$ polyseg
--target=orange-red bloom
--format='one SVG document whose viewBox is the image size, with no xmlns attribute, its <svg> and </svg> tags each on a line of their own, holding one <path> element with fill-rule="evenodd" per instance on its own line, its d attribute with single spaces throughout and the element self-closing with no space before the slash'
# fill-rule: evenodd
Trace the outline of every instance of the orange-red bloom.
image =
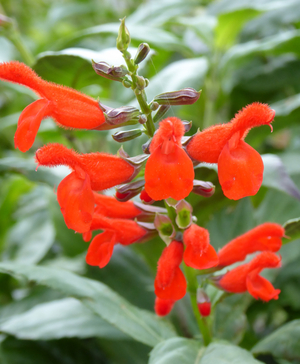
<svg viewBox="0 0 300 364">
<path fill-rule="evenodd" d="M 119 157 L 103 153 L 99 153 L 79 154 L 74 151 L 69 149 L 62 145 L 56 144 L 50 144 L 39 149 L 36 153 L 36 160 L 38 165 L 49 166 L 65 165 L 71 168 L 73 172 L 62 180 L 57 189 L 57 196 L 67 227 L 81 233 L 89 232 L 94 211 L 95 199 L 93 192 L 109 188 L 126 181 L 132 177 L 134 173 L 134 167 Z"/>
<path fill-rule="evenodd" d="M 193 223 L 184 233 L 183 240 L 186 245 L 183 258 L 186 265 L 196 269 L 206 269 L 217 266 L 219 261 L 218 256 L 214 248 L 210 245 L 209 240 L 209 232 L 205 229 Z"/>
<path fill-rule="evenodd" d="M 102 268 L 107 265 L 112 255 L 114 246 L 115 244 L 119 243 L 123 245 L 129 245 L 133 243 L 142 241 L 143 239 L 147 239 L 148 232 L 134 221 L 132 220 L 107 218 L 99 214 L 94 214 L 91 226 L 91 230 L 104 230 L 104 232 L 96 235 L 90 244 L 86 257 L 86 261 L 88 264 Z"/>
<path fill-rule="evenodd" d="M 164 300 L 173 300 L 175 301 L 183 298 L 186 292 L 187 284 L 184 276 L 182 272 L 179 267 L 181 263 L 183 255 L 183 243 L 176 241 L 172 241 L 169 246 L 165 248 L 158 262 L 157 272 L 154 284 L 156 296 Z"/>
<path fill-rule="evenodd" d="M 175 300 L 167 299 L 162 299 L 158 297 L 157 296 L 155 300 L 155 304 L 154 308 L 155 312 L 158 316 L 164 316 L 168 315 L 171 311 L 176 301 Z"/>
<path fill-rule="evenodd" d="M 266 279 L 260 276 L 259 273 L 266 268 L 275 268 L 280 267 L 281 258 L 269 251 L 265 251 L 256 256 L 251 262 L 241 265 L 228 272 L 218 280 L 218 286 L 226 291 L 236 293 L 242 293 L 247 291 L 256 299 L 260 298 L 265 301 L 268 301 L 272 299 L 277 299 L 280 292 L 280 289 L 275 289 L 271 283 Z"/>
<path fill-rule="evenodd" d="M 284 235 L 284 230 L 282 226 L 278 224 L 272 223 L 265 223 L 260 225 L 240 236 L 234 239 L 227 244 L 218 252 L 219 260 L 219 266 L 227 266 L 239 261 L 243 261 L 247 255 L 259 251 L 268 251 L 277 252 L 281 248 L 282 242 L 282 238 Z"/>
<path fill-rule="evenodd" d="M 262 183 L 264 166 L 260 154 L 243 141 L 251 128 L 262 125 L 269 125 L 270 127 L 275 115 L 275 111 L 270 109 L 268 105 L 259 103 L 254 103 L 249 105 L 236 114 L 230 123 L 213 126 L 195 135 L 188 144 L 186 149 L 189 155 L 194 159 L 201 162 L 214 163 L 218 163 L 218 174 L 220 183 L 223 191 L 226 197 L 236 200 L 244 197 L 253 195 L 257 193 Z"/>
<path fill-rule="evenodd" d="M 179 200 L 187 197 L 192 190 L 194 175 L 193 165 L 191 160 L 181 146 L 181 139 L 184 134 L 184 127 L 181 120 L 174 117 L 170 117 L 160 122 L 159 128 L 154 136 L 150 146 L 150 156 L 147 162 L 145 172 L 145 189 L 148 195 L 154 200 L 162 200 L 170 197 Z"/>
<path fill-rule="evenodd" d="M 70 128 L 87 129 L 93 129 L 97 128 L 105 122 L 104 114 L 100 108 L 97 101 L 73 89 L 46 81 L 42 79 L 30 68 L 24 64 L 16 61 L 9 62 L 0 64 L 0 79 L 6 81 L 20 84 L 29 87 L 39 95 L 42 99 L 35 101 L 24 109 L 19 118 L 17 130 L 15 136 L 15 147 L 20 149 L 22 152 L 26 152 L 33 144 L 42 119 L 50 116 L 61 126 Z"/>
</svg>

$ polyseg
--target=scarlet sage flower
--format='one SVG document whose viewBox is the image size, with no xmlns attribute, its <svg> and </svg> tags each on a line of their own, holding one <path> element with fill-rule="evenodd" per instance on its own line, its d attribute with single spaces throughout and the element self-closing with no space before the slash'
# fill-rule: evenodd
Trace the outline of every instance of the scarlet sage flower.
<svg viewBox="0 0 300 364">
<path fill-rule="evenodd" d="M 193 268 L 198 269 L 207 269 L 218 265 L 219 259 L 217 254 L 214 248 L 210 245 L 209 240 L 209 232 L 205 229 L 193 223 L 188 229 L 186 229 L 183 236 L 183 240 L 186 246 L 183 257 L 185 264 Z"/>
<path fill-rule="evenodd" d="M 258 255 L 250 262 L 239 266 L 230 271 L 220 278 L 218 279 L 217 284 L 220 288 L 226 291 L 236 293 L 242 293 L 247 291 L 256 299 L 261 299 L 264 301 L 268 301 L 272 299 L 277 299 L 280 292 L 280 289 L 275 289 L 271 283 L 266 279 L 260 276 L 259 273 L 266 268 L 276 268 L 280 267 L 281 258 L 271 252 L 263 252 Z"/>
<path fill-rule="evenodd" d="M 164 249 L 160 258 L 158 262 L 157 274 L 154 283 L 155 291 L 155 295 L 160 298 L 166 300 L 178 300 L 184 297 L 186 292 L 187 284 L 184 275 L 179 267 L 182 261 L 183 253 L 184 248 L 182 243 L 174 240 Z"/>
<path fill-rule="evenodd" d="M 52 167 L 53 166 L 64 165 L 68 166 L 72 170 L 71 174 L 64 178 L 59 185 L 57 191 L 57 198 L 67 226 L 72 229 L 80 233 L 85 233 L 89 231 L 91 226 L 95 202 L 93 191 L 98 191 L 106 189 L 129 180 L 134 175 L 135 169 L 133 166 L 119 157 L 103 153 L 99 153 L 79 154 L 60 144 L 50 144 L 39 149 L 36 153 L 36 160 L 39 165 Z"/>
<path fill-rule="evenodd" d="M 62 127 L 82 129 L 93 129 L 98 128 L 105 123 L 104 115 L 96 100 L 68 87 L 63 86 L 46 81 L 42 79 L 30 68 L 24 64 L 16 61 L 9 62 L 0 64 L 0 79 L 2 80 L 20 84 L 29 87 L 42 98 L 35 101 L 24 109 L 20 116 L 16 133 L 14 139 L 16 148 L 19 148 L 22 152 L 26 152 L 33 144 L 39 128 L 42 119 L 50 116 Z"/>
<path fill-rule="evenodd" d="M 268 251 L 277 252 L 281 247 L 282 243 L 282 239 L 284 235 L 284 229 L 281 225 L 273 223 L 265 223 L 260 225 L 240 236 L 234 239 L 227 244 L 218 252 L 219 260 L 219 266 L 227 266 L 239 261 L 243 261 L 247 255 L 259 251 Z"/>
<path fill-rule="evenodd" d="M 244 142 L 244 139 L 251 128 L 262 125 L 268 125 L 272 128 L 271 123 L 274 119 L 275 113 L 268 105 L 259 103 L 254 103 L 249 105 L 237 113 L 230 123 L 213 126 L 195 135 L 188 144 L 186 149 L 191 158 L 201 162 L 214 163 L 218 163 L 218 174 L 220 183 L 225 196 L 235 200 L 256 194 L 260 188 L 263 178 L 263 172 L 264 168 L 262 160 L 258 152 Z"/>
<path fill-rule="evenodd" d="M 107 218 L 99 214 L 94 214 L 91 226 L 91 230 L 96 230 L 100 229 L 105 231 L 95 236 L 89 246 L 86 258 L 87 265 L 98 266 L 102 268 L 107 265 L 112 255 L 114 246 L 115 244 L 119 243 L 123 245 L 127 245 L 147 239 L 148 235 L 148 231 L 140 226 L 133 220 Z"/>
<path fill-rule="evenodd" d="M 155 312 L 158 316 L 164 316 L 168 315 L 171 311 L 176 301 L 168 299 L 162 299 L 158 297 L 157 296 L 155 300 L 155 304 L 154 308 Z"/>
<path fill-rule="evenodd" d="M 145 170 L 145 192 L 154 200 L 162 200 L 170 197 L 179 200 L 184 198 L 189 195 L 193 188 L 193 184 L 194 174 L 193 165 L 191 160 L 181 146 L 181 139 L 184 134 L 184 126 L 181 120 L 174 117 L 170 117 L 160 122 L 159 128 L 152 140 L 150 146 L 150 156 L 147 162 Z"/>
</svg>

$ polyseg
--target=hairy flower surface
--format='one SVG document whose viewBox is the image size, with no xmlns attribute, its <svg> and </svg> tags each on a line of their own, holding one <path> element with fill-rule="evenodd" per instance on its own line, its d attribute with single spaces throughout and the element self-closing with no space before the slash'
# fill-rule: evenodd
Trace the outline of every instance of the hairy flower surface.
<svg viewBox="0 0 300 364">
<path fill-rule="evenodd" d="M 247 291 L 256 299 L 261 299 L 264 301 L 268 301 L 272 299 L 277 299 L 280 292 L 280 289 L 275 289 L 271 283 L 266 279 L 260 276 L 259 274 L 263 269 L 270 268 L 276 268 L 280 267 L 281 258 L 271 252 L 267 251 L 259 254 L 250 262 L 239 266 L 233 269 L 220 278 L 217 283 L 219 287 L 229 292 L 238 293 L 242 293 Z"/>
<path fill-rule="evenodd" d="M 273 223 L 265 223 L 258 226 L 242 235 L 237 237 L 224 246 L 218 253 L 219 259 L 219 266 L 227 266 L 239 261 L 243 261 L 247 255 L 259 251 L 268 251 L 277 252 L 281 247 L 282 243 L 282 239 L 284 235 L 284 229 L 281 225 Z"/>
<path fill-rule="evenodd" d="M 45 118 L 50 116 L 61 126 L 69 128 L 88 129 L 94 129 L 100 127 L 105 121 L 104 115 L 99 106 L 97 101 L 73 89 L 46 81 L 42 79 L 30 68 L 25 64 L 15 61 L 0 64 L 0 80 L 21 84 L 28 87 L 38 94 L 41 98 L 28 106 L 24 109 L 20 116 L 17 129 L 14 140 L 16 148 L 19 148 L 22 152 L 26 152 L 33 144 L 41 122 Z"/>
<path fill-rule="evenodd" d="M 184 233 L 183 240 L 186 246 L 183 257 L 185 264 L 193 268 L 198 269 L 207 269 L 218 265 L 219 259 L 217 254 L 214 248 L 210 245 L 209 238 L 209 232 L 205 229 L 193 223 Z"/>
<path fill-rule="evenodd" d="M 167 300 L 165 299 L 178 300 L 183 298 L 186 292 L 187 284 L 184 276 L 182 272 L 179 267 L 182 261 L 183 253 L 183 243 L 173 240 L 164 250 L 158 262 L 157 272 L 154 284 L 156 296 L 162 299 Z"/>
<path fill-rule="evenodd" d="M 237 113 L 229 123 L 220 125 L 213 126 L 195 135 L 188 144 L 186 148 L 189 155 L 194 159 L 201 162 L 214 163 L 218 163 L 218 174 L 220 183 L 225 196 L 234 200 L 253 195 L 257 193 L 262 183 L 264 166 L 260 154 L 243 141 L 251 128 L 262 125 L 271 125 L 275 115 L 275 111 L 271 109 L 267 104 L 255 103 L 249 105 Z"/>
<path fill-rule="evenodd" d="M 71 168 L 73 172 L 62 180 L 57 189 L 57 198 L 67 226 L 72 229 L 80 233 L 84 233 L 89 232 L 94 211 L 95 199 L 93 192 L 103 190 L 124 182 L 132 177 L 135 168 L 119 157 L 103 153 L 99 153 L 79 154 L 60 144 L 50 144 L 39 149 L 36 153 L 36 160 L 38 165 L 47 166 L 52 166 L 65 165 Z"/>
<path fill-rule="evenodd" d="M 193 163 L 187 154 L 183 149 L 181 145 L 181 139 L 184 134 L 184 126 L 181 120 L 175 117 L 171 117 L 161 121 L 159 128 L 152 140 L 150 146 L 150 151 L 151 155 L 147 161 L 145 172 L 145 189 L 148 195 L 154 200 L 162 200 L 170 197 L 179 200 L 187 197 L 193 188 L 193 182 L 194 176 Z"/>
</svg>

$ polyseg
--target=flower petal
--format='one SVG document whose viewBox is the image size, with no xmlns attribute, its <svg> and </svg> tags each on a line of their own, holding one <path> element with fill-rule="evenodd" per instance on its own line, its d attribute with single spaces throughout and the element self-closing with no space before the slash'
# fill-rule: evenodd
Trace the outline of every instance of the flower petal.
<svg viewBox="0 0 300 364">
<path fill-rule="evenodd" d="M 214 248 L 210 245 L 209 244 L 205 252 L 194 249 L 193 245 L 189 244 L 186 248 L 184 252 L 183 259 L 186 265 L 196 269 L 206 269 L 214 267 L 218 265 L 219 261 L 218 255 L 217 254 Z"/>
<path fill-rule="evenodd" d="M 157 278 L 154 283 L 155 291 L 155 295 L 160 298 L 163 299 L 179 300 L 179 299 L 183 298 L 186 292 L 187 287 L 187 283 L 184 275 L 178 266 L 175 270 L 175 273 L 171 282 L 169 286 L 165 287 L 161 287 L 158 285 Z"/>
<path fill-rule="evenodd" d="M 155 313 L 159 316 L 164 316 L 168 315 L 171 311 L 176 301 L 168 299 L 166 300 L 156 297 L 155 301 L 155 305 L 154 310 L 155 308 Z"/>
<path fill-rule="evenodd" d="M 256 299 L 260 298 L 264 301 L 268 301 L 272 299 L 278 299 L 278 294 L 279 296 L 280 291 L 279 289 L 275 289 L 271 283 L 266 279 L 262 277 L 258 274 L 257 270 L 253 270 L 255 271 L 250 272 L 247 277 L 246 282 L 248 292 Z"/>
<path fill-rule="evenodd" d="M 232 139 L 237 137 L 234 135 L 227 144 L 226 144 L 221 153 L 218 160 L 218 173 L 219 179 L 224 195 L 230 199 L 237 200 L 244 197 L 255 195 L 258 191 L 262 183 L 264 166 L 260 154 L 242 140 L 236 141 Z"/>
<path fill-rule="evenodd" d="M 101 268 L 105 267 L 109 262 L 112 255 L 115 241 L 116 234 L 112 231 L 106 231 L 97 235 L 92 241 L 90 245 L 86 256 L 86 260 L 87 264 L 94 266 L 98 266 Z"/>
</svg>

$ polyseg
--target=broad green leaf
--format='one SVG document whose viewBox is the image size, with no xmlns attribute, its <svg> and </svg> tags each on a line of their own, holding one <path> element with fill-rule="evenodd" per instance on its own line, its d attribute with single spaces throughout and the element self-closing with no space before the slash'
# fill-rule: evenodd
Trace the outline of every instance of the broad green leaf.
<svg viewBox="0 0 300 364">
<path fill-rule="evenodd" d="M 163 342 L 159 344 L 151 351 L 150 355 L 149 364 L 199 364 L 201 356 L 205 350 L 201 343 L 194 340 L 181 338 L 173 338 Z"/>
<path fill-rule="evenodd" d="M 287 222 L 283 224 L 283 226 L 285 230 L 285 234 L 288 238 L 289 239 L 284 239 L 283 244 L 286 244 L 296 239 L 300 238 L 300 218 L 296 218 L 294 219 L 288 220 Z"/>
<path fill-rule="evenodd" d="M 67 271 L 37 266 L 25 266 L 8 263 L 1 263 L 0 270 L 5 273 L 23 277 L 31 281 L 62 291 L 64 294 L 78 298 L 89 308 L 95 313 L 126 334 L 138 341 L 145 343 L 146 345 L 153 346 L 162 341 L 176 335 L 170 324 L 147 311 L 139 309 L 128 302 L 102 283 L 86 278 L 78 276 L 73 273 Z"/>
<path fill-rule="evenodd" d="M 53 340 L 63 338 L 76 337 L 80 338 L 99 337 L 116 340 L 129 338 L 124 334 L 95 314 L 78 300 L 74 298 L 65 298 L 63 299 L 39 304 L 27 311 L 18 315 L 12 317 L 0 324 L 0 331 L 15 336 L 20 339 L 33 340 Z"/>
<path fill-rule="evenodd" d="M 214 363 L 221 364 L 258 364 L 263 362 L 254 359 L 250 352 L 232 344 L 220 342 L 221 343 L 212 343 L 208 346 L 200 360 L 198 364 L 210 364 Z"/>
<path fill-rule="evenodd" d="M 300 200 L 300 192 L 295 184 L 289 176 L 281 160 L 278 156 L 271 154 L 262 155 L 264 166 L 264 172 L 263 181 L 262 185 L 269 187 L 274 188 L 287 194 L 299 200 Z"/>
<path fill-rule="evenodd" d="M 270 353 L 273 357 L 278 358 L 283 358 L 289 360 L 300 360 L 300 320 L 295 320 L 286 324 L 260 341 L 253 347 L 252 352 L 257 355 L 257 354 Z"/>
</svg>

